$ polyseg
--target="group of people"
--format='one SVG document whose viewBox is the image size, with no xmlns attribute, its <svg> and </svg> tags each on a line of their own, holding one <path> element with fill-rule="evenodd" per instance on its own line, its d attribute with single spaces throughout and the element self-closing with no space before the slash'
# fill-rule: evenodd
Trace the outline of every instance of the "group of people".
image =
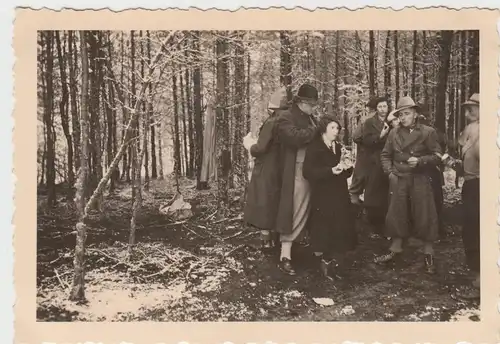
<svg viewBox="0 0 500 344">
<path fill-rule="evenodd" d="M 404 244 L 409 237 L 416 237 L 423 242 L 423 269 L 430 274 L 436 273 L 434 244 L 444 232 L 441 220 L 443 169 L 446 165 L 463 173 L 462 198 L 465 218 L 463 223 L 462 236 L 468 265 L 475 278 L 466 293 L 472 297 L 478 297 L 479 278 L 479 94 L 475 94 L 463 104 L 468 124 L 460 136 L 461 155 L 459 160 L 445 154 L 446 141 L 426 120 L 419 105 L 407 96 L 400 98 L 394 110 L 390 111 L 390 100 L 384 97 L 373 98 L 367 104 L 373 115 L 361 123 L 352 137 L 358 148 L 355 165 L 344 154 L 345 150 L 340 141 L 341 123 L 336 117 L 329 114 L 316 118 L 314 114 L 318 104 L 318 91 L 313 85 L 303 84 L 289 104 L 285 89 L 280 89 L 271 96 L 268 107 L 269 116 L 264 122 L 256 139 L 247 134 L 243 143 L 255 160 L 250 182 L 247 189 L 244 219 L 246 223 L 260 230 L 263 249 L 268 250 L 281 244 L 279 268 L 290 276 L 296 274 L 292 260 L 292 244 L 300 240 L 307 231 L 318 270 L 325 278 L 334 279 L 336 268 L 347 252 L 355 250 L 358 242 L 355 220 L 355 205 L 362 205 L 375 234 L 391 240 L 387 252 L 374 258 L 374 263 L 385 264 L 400 259 Z M 352 175 L 352 182 L 350 188 L 347 181 Z"/>
</svg>

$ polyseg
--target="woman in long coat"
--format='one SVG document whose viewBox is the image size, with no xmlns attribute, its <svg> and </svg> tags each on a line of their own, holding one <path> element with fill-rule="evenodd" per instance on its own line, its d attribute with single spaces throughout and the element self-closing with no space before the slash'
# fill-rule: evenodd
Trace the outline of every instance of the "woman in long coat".
<svg viewBox="0 0 500 344">
<path fill-rule="evenodd" d="M 261 231 L 261 236 L 262 248 L 265 250 L 270 249 L 273 245 L 272 235 L 275 228 L 276 216 L 279 202 L 281 181 L 280 171 L 277 165 L 279 160 L 280 148 L 279 144 L 276 139 L 276 123 L 278 110 L 285 109 L 288 107 L 285 88 L 280 88 L 271 97 L 268 107 L 269 116 L 264 122 L 260 129 L 258 140 L 248 148 L 252 157 L 255 158 L 252 174 L 246 193 L 246 201 L 244 211 L 244 221 L 250 225 L 257 228 Z"/>
<path fill-rule="evenodd" d="M 303 171 L 304 177 L 310 182 L 311 190 L 311 211 L 308 225 L 311 237 L 311 245 L 315 255 L 319 258 L 320 270 L 324 276 L 329 278 L 331 271 L 330 266 L 336 266 L 339 258 L 344 253 L 354 249 L 357 245 L 357 236 L 355 228 L 354 210 L 352 205 L 348 188 L 347 179 L 352 175 L 353 166 L 346 166 L 342 160 L 341 145 L 337 140 L 341 127 L 340 122 L 331 116 L 325 116 L 319 120 L 318 128 L 319 134 L 307 148 Z"/>
</svg>

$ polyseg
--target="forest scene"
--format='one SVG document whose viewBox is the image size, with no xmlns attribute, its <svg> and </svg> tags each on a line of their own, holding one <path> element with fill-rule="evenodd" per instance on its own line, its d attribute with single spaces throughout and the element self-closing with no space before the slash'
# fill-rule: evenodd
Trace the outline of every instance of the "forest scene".
<svg viewBox="0 0 500 344">
<path fill-rule="evenodd" d="M 435 247 L 439 274 L 426 276 L 411 263 L 417 259 L 420 242 L 411 239 L 404 265 L 385 270 L 370 261 L 388 245 L 384 238 L 373 239 L 361 209 L 356 221 L 361 246 L 349 257 L 344 279 L 334 282 L 321 280 L 310 267 L 308 245 L 294 245 L 298 276 L 283 275 L 277 267 L 278 255 L 264 255 L 259 248 L 259 234 L 243 222 L 244 194 L 252 172 L 252 158 L 243 146 L 243 138 L 251 131 L 255 137 L 267 115 L 269 96 L 277 89 L 285 86 L 289 101 L 303 83 L 314 85 L 319 91 L 319 107 L 316 115 L 333 114 L 343 123 L 342 144 L 356 154 L 352 133 L 367 113 L 366 104 L 372 96 L 389 96 L 393 109 L 400 97 L 410 96 L 421 105 L 431 125 L 447 137 L 447 154 L 458 158 L 457 140 L 466 123 L 462 103 L 479 90 L 479 31 L 42 31 L 38 31 L 37 199 L 37 321 L 479 321 L 479 300 L 462 301 L 452 296 L 455 289 L 469 282 L 461 238 L 461 176 L 451 169 L 445 171 L 443 218 L 447 235 Z"/>
</svg>

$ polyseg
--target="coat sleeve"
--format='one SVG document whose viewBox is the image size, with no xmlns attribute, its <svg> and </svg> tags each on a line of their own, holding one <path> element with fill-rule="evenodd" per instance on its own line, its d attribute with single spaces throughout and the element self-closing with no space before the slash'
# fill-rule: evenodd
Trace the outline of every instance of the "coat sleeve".
<svg viewBox="0 0 500 344">
<path fill-rule="evenodd" d="M 385 137 L 384 138 L 380 138 L 380 132 L 375 125 L 374 121 L 370 118 L 364 122 L 362 131 L 362 144 L 368 147 L 381 146 L 383 146 Z"/>
<path fill-rule="evenodd" d="M 310 181 L 318 181 L 328 179 L 334 176 L 332 169 L 335 166 L 329 166 L 322 164 L 320 157 L 320 152 L 314 144 L 307 146 L 303 167 L 303 177 Z"/>
<path fill-rule="evenodd" d="M 442 154 L 441 147 L 439 143 L 439 139 L 436 130 L 430 128 L 430 133 L 426 136 L 425 144 L 430 154 L 419 157 L 419 165 L 424 166 L 437 166 L 441 162 L 440 158 L 435 154 L 437 153 Z"/>
<path fill-rule="evenodd" d="M 388 175 L 392 172 L 393 172 L 393 164 L 392 160 L 394 152 L 393 145 L 394 136 L 396 131 L 394 130 L 390 131 L 389 133 L 380 157 L 381 158 L 381 162 L 384 173 Z"/>
<path fill-rule="evenodd" d="M 277 124 L 277 133 L 281 142 L 294 147 L 299 148 L 310 142 L 315 136 L 316 132 L 316 128 L 311 126 L 307 128 L 299 128 L 285 115 L 278 117 Z"/>
<path fill-rule="evenodd" d="M 262 154 L 266 153 L 271 143 L 272 142 L 275 122 L 272 120 L 268 119 L 263 125 L 258 138 L 257 143 L 256 143 L 250 147 L 250 152 L 253 157 L 257 157 L 262 155 Z"/>
</svg>

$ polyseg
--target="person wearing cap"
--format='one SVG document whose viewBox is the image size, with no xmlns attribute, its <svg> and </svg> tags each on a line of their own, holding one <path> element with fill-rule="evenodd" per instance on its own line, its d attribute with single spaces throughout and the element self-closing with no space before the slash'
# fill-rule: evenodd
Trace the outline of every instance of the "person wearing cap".
<svg viewBox="0 0 500 344">
<path fill-rule="evenodd" d="M 459 144 L 462 148 L 461 159 L 451 166 L 456 169 L 462 168 L 464 180 L 462 187 L 463 218 L 462 235 L 462 239 L 465 251 L 466 260 L 467 264 L 473 275 L 472 288 L 466 288 L 459 293 L 459 296 L 466 298 L 479 298 L 480 294 L 479 290 L 480 284 L 480 180 L 479 166 L 480 168 L 479 129 L 479 103 L 480 99 L 478 92 L 471 96 L 469 100 L 462 104 L 465 111 L 465 115 L 468 123 L 459 137 Z"/>
<path fill-rule="evenodd" d="M 433 192 L 427 172 L 442 161 L 438 156 L 442 154 L 436 130 L 428 126 L 418 123 L 419 107 L 411 97 L 404 96 L 399 100 L 396 109 L 400 119 L 400 126 L 390 132 L 381 154 L 381 161 L 384 172 L 389 176 L 389 206 L 386 218 L 385 229 L 386 236 L 391 238 L 391 245 L 388 253 L 375 258 L 375 263 L 385 263 L 393 261 L 401 256 L 403 249 L 403 240 L 413 235 L 424 242 L 424 263 L 425 271 L 432 274 L 436 272 L 434 257 L 433 243 L 438 239 L 438 222 Z M 409 224 L 412 219 L 412 231 L 410 231 Z"/>
<path fill-rule="evenodd" d="M 299 236 L 305 227 L 307 222 L 310 210 L 310 186 L 308 181 L 304 178 L 302 170 L 305 157 L 306 148 L 317 134 L 317 125 L 313 114 L 317 106 L 318 98 L 318 90 L 310 84 L 303 84 L 299 89 L 289 109 L 282 111 L 277 120 L 277 138 L 280 143 L 280 162 L 281 182 L 279 203 L 276 220 L 276 231 L 280 233 L 281 251 L 279 267 L 285 273 L 294 275 L 295 271 L 291 263 L 291 252 L 292 244 Z"/>
<path fill-rule="evenodd" d="M 379 236 L 383 235 L 385 220 L 388 204 L 388 193 L 389 185 L 388 178 L 383 171 L 380 158 L 381 153 L 387 139 L 388 134 L 391 128 L 386 119 L 389 108 L 389 103 L 387 97 L 377 97 L 374 102 L 376 109 L 376 115 L 366 120 L 363 126 L 362 144 L 365 148 L 368 160 L 367 167 L 369 173 L 367 176 L 364 199 L 363 203 L 366 210 L 368 220 L 375 230 L 375 234 Z"/>
<path fill-rule="evenodd" d="M 349 190 L 352 204 L 361 205 L 360 195 L 365 191 L 366 181 L 368 173 L 367 165 L 369 158 L 364 147 L 362 142 L 363 136 L 363 125 L 365 121 L 376 113 L 376 104 L 374 104 L 375 98 L 373 98 L 365 105 L 368 110 L 368 116 L 360 119 L 360 122 L 354 131 L 352 138 L 357 147 L 356 159 L 351 184 Z"/>
<path fill-rule="evenodd" d="M 279 200 L 279 186 L 280 174 L 277 162 L 279 158 L 280 148 L 276 138 L 276 124 L 278 116 L 280 110 L 285 110 L 288 106 L 287 101 L 286 88 L 282 87 L 273 93 L 268 104 L 268 116 L 259 130 L 259 135 L 256 141 L 249 134 L 243 140 L 243 144 L 250 154 L 255 160 L 251 178 L 246 191 L 246 200 L 244 210 L 244 222 L 261 230 L 261 243 L 263 251 L 267 251 L 274 246 L 273 238 L 276 216 Z"/>
</svg>

